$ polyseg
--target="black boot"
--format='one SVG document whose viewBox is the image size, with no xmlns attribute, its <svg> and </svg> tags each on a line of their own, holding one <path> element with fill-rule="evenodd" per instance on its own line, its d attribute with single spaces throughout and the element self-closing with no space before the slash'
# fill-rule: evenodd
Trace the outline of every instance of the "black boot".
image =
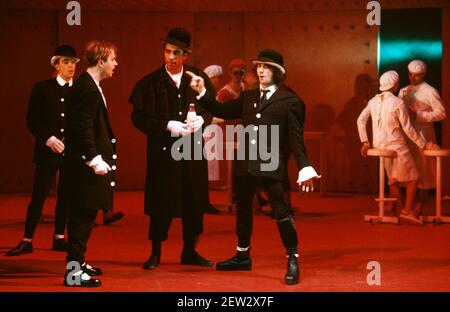
<svg viewBox="0 0 450 312">
<path fill-rule="evenodd" d="M 148 260 L 143 264 L 143 269 L 148 270 L 152 270 L 156 269 L 156 268 L 160 263 L 160 255 L 154 255 L 152 252 L 152 254 Z"/>
<path fill-rule="evenodd" d="M 285 277 L 285 283 L 289 285 L 293 285 L 298 283 L 299 282 L 300 272 L 300 268 L 298 263 L 297 256 L 294 254 L 290 254 L 288 259 L 287 270 Z"/>
<path fill-rule="evenodd" d="M 252 268 L 252 262 L 249 253 L 249 251 L 237 251 L 237 254 L 233 257 L 227 260 L 222 262 L 218 262 L 216 265 L 216 270 L 221 271 L 247 270 L 251 270 Z"/>
</svg>

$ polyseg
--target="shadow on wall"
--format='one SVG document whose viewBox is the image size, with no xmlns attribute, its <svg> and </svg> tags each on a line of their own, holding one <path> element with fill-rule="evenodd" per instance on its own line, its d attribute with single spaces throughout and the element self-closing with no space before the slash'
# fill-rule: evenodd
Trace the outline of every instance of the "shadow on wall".
<svg viewBox="0 0 450 312">
<path fill-rule="evenodd" d="M 354 94 L 345 104 L 341 112 L 337 117 L 336 122 L 339 127 L 343 132 L 343 135 L 334 137 L 333 142 L 333 153 L 337 163 L 335 167 L 337 171 L 335 174 L 340 184 L 339 188 L 345 191 L 368 192 L 376 192 L 377 188 L 377 179 L 376 162 L 371 159 L 363 158 L 360 154 L 361 143 L 359 138 L 356 121 L 359 115 L 369 101 L 377 92 L 378 85 L 377 80 L 365 73 L 355 76 L 354 90 Z M 371 139 L 371 122 L 369 121 L 367 125 L 369 137 Z"/>
</svg>

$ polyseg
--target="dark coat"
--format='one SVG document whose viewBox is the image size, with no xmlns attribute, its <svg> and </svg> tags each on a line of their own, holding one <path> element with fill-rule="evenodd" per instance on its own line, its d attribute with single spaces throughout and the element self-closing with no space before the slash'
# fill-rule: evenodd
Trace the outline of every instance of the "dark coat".
<svg viewBox="0 0 450 312">
<path fill-rule="evenodd" d="M 200 99 L 199 104 L 213 115 L 227 120 L 231 119 L 242 118 L 242 125 L 245 127 L 256 136 L 261 130 L 262 125 L 270 126 L 271 125 L 279 125 L 279 136 L 274 138 L 279 140 L 279 155 L 275 151 L 271 151 L 270 128 L 268 132 L 267 141 L 263 141 L 256 137 L 257 144 L 265 144 L 267 147 L 267 153 L 272 153 L 272 157 L 279 157 L 278 162 L 278 166 L 273 171 L 267 171 L 261 170 L 261 165 L 269 163 L 272 160 L 263 160 L 258 156 L 255 160 L 250 160 L 247 153 L 245 160 L 237 160 L 235 163 L 235 174 L 239 176 L 248 172 L 257 177 L 268 177 L 280 180 L 285 180 L 287 171 L 288 161 L 292 153 L 297 165 L 301 169 L 310 165 L 304 143 L 303 130 L 305 115 L 305 106 L 302 100 L 292 92 L 281 85 L 262 107 L 258 107 L 259 103 L 260 93 L 259 89 L 241 92 L 239 99 L 229 101 L 223 104 L 216 101 L 213 95 L 207 93 Z M 244 146 L 247 152 L 252 144 L 248 135 L 243 142 L 239 141 L 240 147 Z"/>
<path fill-rule="evenodd" d="M 66 198 L 71 208 L 78 209 L 88 209 L 111 210 L 113 202 L 113 191 L 115 186 L 116 152 L 116 140 L 109 119 L 103 98 L 93 78 L 85 71 L 74 84 L 70 100 L 67 105 L 66 136 L 66 150 L 64 160 L 64 186 Z M 96 155 L 101 155 L 103 160 L 114 169 L 103 176 L 95 174 L 93 169 L 86 165 L 86 161 L 91 161 Z"/>
<path fill-rule="evenodd" d="M 55 153 L 46 145 L 46 142 L 52 135 L 62 141 L 64 140 L 65 116 L 65 103 L 70 88 L 60 86 L 55 77 L 47 80 L 38 82 L 34 86 L 29 101 L 27 116 L 27 124 L 28 128 L 35 138 L 35 144 L 33 158 L 33 162 L 47 164 L 59 165 L 61 158 L 61 154 Z"/>
<path fill-rule="evenodd" d="M 172 144 L 179 138 L 173 138 L 166 128 L 168 121 L 175 120 L 184 122 L 190 103 L 197 103 L 196 94 L 189 86 L 190 78 L 184 74 L 181 80 L 180 88 L 178 89 L 166 71 L 164 66 L 141 79 L 135 86 L 130 97 L 129 102 L 133 104 L 132 121 L 135 127 L 147 135 L 147 164 L 145 194 L 145 214 L 165 218 L 180 217 L 183 204 L 182 191 L 192 193 L 192 214 L 201 217 L 208 204 L 208 189 L 207 166 L 206 160 L 187 160 L 177 161 L 172 158 L 171 153 Z M 210 91 L 214 93 L 214 88 L 205 74 L 198 69 L 184 65 L 184 71 L 189 70 L 204 78 Z M 200 106 L 196 105 L 196 111 L 198 115 L 202 115 L 205 120 L 205 125 L 211 119 Z M 201 228 L 202 224 L 197 225 Z"/>
</svg>

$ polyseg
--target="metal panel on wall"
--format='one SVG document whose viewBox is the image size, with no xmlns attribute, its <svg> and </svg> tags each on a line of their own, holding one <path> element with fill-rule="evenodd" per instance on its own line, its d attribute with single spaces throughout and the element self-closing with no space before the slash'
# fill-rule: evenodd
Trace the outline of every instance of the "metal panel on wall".
<svg viewBox="0 0 450 312">
<path fill-rule="evenodd" d="M 1 10 L 0 15 L 0 41 L 2 45 L 0 52 L 1 69 L 0 74 L 0 144 L 2 152 L 0 154 L 0 192 L 20 192 L 32 190 L 34 167 L 32 163 L 32 156 L 34 148 L 34 139 L 27 129 L 26 122 L 26 114 L 28 106 L 28 100 L 35 82 L 49 78 L 52 71 L 50 60 L 56 46 L 57 16 L 55 12 L 49 11 L 39 12 L 31 11 Z"/>
<path fill-rule="evenodd" d="M 59 35 L 60 42 L 67 42 L 73 44 L 82 55 L 86 42 L 93 39 L 106 40 L 115 43 L 118 48 L 118 66 L 113 77 L 102 82 L 102 87 L 105 93 L 109 112 L 117 138 L 118 160 L 117 183 L 118 189 L 142 189 L 144 185 L 146 162 L 146 137 L 131 124 L 131 107 L 128 103 L 128 99 L 135 84 L 142 77 L 163 65 L 164 61 L 163 46 L 161 42 L 170 28 L 175 26 L 184 27 L 192 33 L 193 29 L 193 14 L 174 13 L 105 12 L 87 11 L 82 14 L 82 26 L 68 26 L 66 22 L 66 12 L 61 12 L 59 26 L 60 30 Z M 86 68 L 78 68 L 78 74 Z"/>
<path fill-rule="evenodd" d="M 245 48 L 247 60 L 254 58 L 260 49 L 271 47 L 278 50 L 284 55 L 287 72 L 287 84 L 295 90 L 305 102 L 307 107 L 305 131 L 324 131 L 328 133 L 327 155 L 326 176 L 327 190 L 342 191 L 376 191 L 376 185 L 371 180 L 377 180 L 376 169 L 372 170 L 376 165 L 361 158 L 359 151 L 360 144 L 357 133 L 356 122 L 357 117 L 366 104 L 367 100 L 375 93 L 374 81 L 377 77 L 377 27 L 368 27 L 366 21 L 367 10 L 347 11 L 275 13 L 265 16 L 258 13 L 249 13 L 245 15 Z M 310 157 L 316 167 L 319 159 L 317 148 L 309 148 Z M 295 182 L 297 170 L 294 166 L 290 166 L 291 183 Z"/>
</svg>

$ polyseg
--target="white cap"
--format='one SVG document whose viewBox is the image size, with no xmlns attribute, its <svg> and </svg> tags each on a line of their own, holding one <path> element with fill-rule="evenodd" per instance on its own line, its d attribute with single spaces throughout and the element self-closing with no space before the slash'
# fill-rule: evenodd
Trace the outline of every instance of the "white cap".
<svg viewBox="0 0 450 312">
<path fill-rule="evenodd" d="M 419 60 L 414 60 L 410 62 L 408 66 L 408 71 L 411 73 L 417 74 L 426 73 L 426 65 L 423 61 Z"/>
<path fill-rule="evenodd" d="M 399 81 L 399 76 L 397 72 L 392 70 L 385 72 L 380 78 L 379 83 L 380 81 L 380 86 L 379 90 L 382 91 L 386 91 L 390 89 L 396 85 Z"/>
<path fill-rule="evenodd" d="M 223 74 L 223 70 L 221 66 L 217 65 L 210 65 L 204 69 L 204 71 L 208 76 L 210 78 L 214 78 L 212 77 L 218 76 Z"/>
</svg>

